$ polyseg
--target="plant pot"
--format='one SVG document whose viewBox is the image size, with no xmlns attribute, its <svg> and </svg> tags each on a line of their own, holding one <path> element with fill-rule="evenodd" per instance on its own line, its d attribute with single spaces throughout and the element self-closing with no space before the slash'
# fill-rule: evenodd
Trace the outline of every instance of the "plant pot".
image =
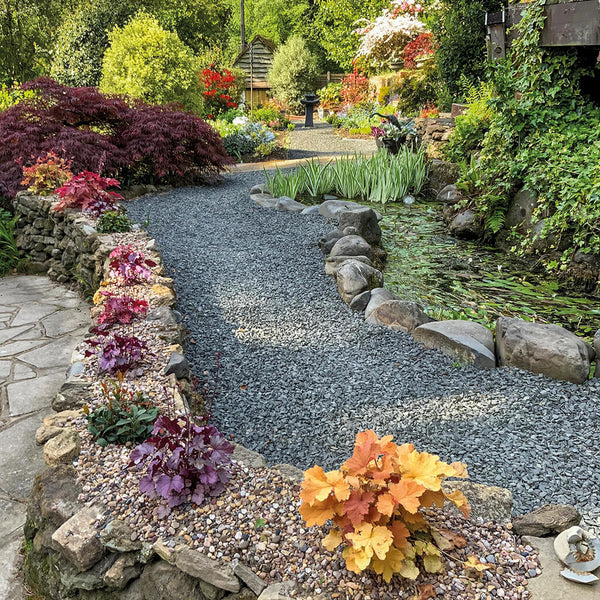
<svg viewBox="0 0 600 600">
<path fill-rule="evenodd" d="M 385 148 L 390 154 L 396 155 L 404 143 L 404 139 L 397 140 L 393 138 L 385 137 L 376 138 L 376 144 L 378 148 Z"/>
</svg>

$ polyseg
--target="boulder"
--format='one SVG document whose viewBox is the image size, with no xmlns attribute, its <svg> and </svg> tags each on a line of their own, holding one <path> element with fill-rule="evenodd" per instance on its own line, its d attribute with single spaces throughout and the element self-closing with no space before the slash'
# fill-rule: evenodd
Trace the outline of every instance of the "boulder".
<svg viewBox="0 0 600 600">
<path fill-rule="evenodd" d="M 372 261 L 365 256 L 337 256 L 335 257 L 328 257 L 325 262 L 325 270 L 326 274 L 335 277 L 338 268 L 345 262 L 349 260 L 355 260 L 363 263 L 367 265 L 372 267 Z"/>
<path fill-rule="evenodd" d="M 559 243 L 559 239 L 556 234 L 551 234 L 551 233 L 544 235 L 544 229 L 549 219 L 542 219 L 533 224 L 531 231 L 531 236 L 532 240 L 529 247 L 531 251 L 543 252 L 549 252 L 558 249 Z"/>
<path fill-rule="evenodd" d="M 181 344 L 185 336 L 183 328 L 175 311 L 168 307 L 164 306 L 160 306 L 150 310 L 147 314 L 146 320 L 158 329 L 158 334 L 161 339 L 171 344 Z"/>
<path fill-rule="evenodd" d="M 335 200 L 327 200 L 320 205 L 318 210 L 319 214 L 328 219 L 337 220 L 340 212 L 362 208 L 360 204 L 351 201 Z"/>
<path fill-rule="evenodd" d="M 343 237 L 344 236 L 357 235 L 360 235 L 358 231 L 355 227 L 350 226 L 346 226 L 348 227 L 341 228 Z"/>
<path fill-rule="evenodd" d="M 301 213 L 306 207 L 305 205 L 287 196 L 283 196 L 278 198 L 274 208 L 281 211 L 297 213 Z"/>
<path fill-rule="evenodd" d="M 396 296 L 390 291 L 382 287 L 371 289 L 371 294 L 369 302 L 365 310 L 365 318 L 368 318 L 374 310 L 380 306 L 383 303 L 390 300 L 398 300 L 397 296 Z"/>
<path fill-rule="evenodd" d="M 371 298 L 371 292 L 372 291 L 368 290 L 354 297 L 350 303 L 350 309 L 354 312 L 364 312 Z"/>
<path fill-rule="evenodd" d="M 249 192 L 251 196 L 255 194 L 261 194 L 267 192 L 268 192 L 268 188 L 267 184 L 257 184 L 259 185 L 254 185 L 250 190 L 250 192 Z"/>
<path fill-rule="evenodd" d="M 533 213 L 538 204 L 538 199 L 536 194 L 526 189 L 521 189 L 514 197 L 507 213 L 505 221 L 505 228 L 516 229 L 522 233 L 526 233 L 531 228 L 533 219 Z"/>
<path fill-rule="evenodd" d="M 480 234 L 481 228 L 473 211 L 469 209 L 466 209 L 457 213 L 452 219 L 449 225 L 450 232 L 457 237 L 468 239 L 476 239 Z"/>
<path fill-rule="evenodd" d="M 596 353 L 585 341 L 558 325 L 533 323 L 514 318 L 502 317 L 497 320 L 496 331 L 496 352 L 499 366 L 512 366 L 557 379 L 580 384 L 587 380 L 590 370 L 590 362 Z"/>
<path fill-rule="evenodd" d="M 492 332 L 484 326 L 478 323 L 462 320 L 450 320 L 428 323 L 417 327 L 414 332 L 414 340 L 428 347 L 437 349 L 450 356 L 458 359 L 462 362 L 484 369 L 490 369 L 496 367 L 494 341 Z"/>
<path fill-rule="evenodd" d="M 169 358 L 168 364 L 166 366 L 163 371 L 163 375 L 167 376 L 173 373 L 177 379 L 185 379 L 190 377 L 190 368 L 189 363 L 185 357 L 180 352 L 172 352 Z"/>
<path fill-rule="evenodd" d="M 253 591 L 256 596 L 259 596 L 265 588 L 267 586 L 261 577 L 260 577 L 248 567 L 240 563 L 238 563 L 234 568 L 234 574 L 246 585 Z"/>
<path fill-rule="evenodd" d="M 304 208 L 301 213 L 303 215 L 319 215 L 319 205 L 312 205 L 314 206 L 309 206 Z"/>
<path fill-rule="evenodd" d="M 338 228 L 343 231 L 347 227 L 352 227 L 356 230 L 357 234 L 364 238 L 366 242 L 372 245 L 380 245 L 382 234 L 375 211 L 367 207 L 363 207 L 350 210 L 341 211 L 338 216 Z"/>
<path fill-rule="evenodd" d="M 458 180 L 460 176 L 460 165 L 437 159 L 433 159 L 430 163 L 429 168 L 429 180 L 428 187 L 435 197 L 442 189 L 451 184 L 455 184 Z"/>
<path fill-rule="evenodd" d="M 238 579 L 229 565 L 214 560 L 209 558 L 200 552 L 184 546 L 175 552 L 174 564 L 182 571 L 219 589 L 235 593 L 240 590 L 240 584 Z"/>
<path fill-rule="evenodd" d="M 97 536 L 96 521 L 102 517 L 103 511 L 101 507 L 91 505 L 83 508 L 60 526 L 52 536 L 52 544 L 79 572 L 86 571 L 100 560 L 105 555 L 105 549 Z"/>
<path fill-rule="evenodd" d="M 45 462 L 49 466 L 56 466 L 62 464 L 70 464 L 79 456 L 81 448 L 81 443 L 79 435 L 75 429 L 69 428 L 65 428 L 57 435 L 49 440 L 43 447 L 43 454 Z"/>
<path fill-rule="evenodd" d="M 55 437 L 63 431 L 63 428 L 54 426 L 45 426 L 43 423 L 36 431 L 35 437 L 36 443 L 41 446 L 54 437 Z"/>
<path fill-rule="evenodd" d="M 343 238 L 343 233 L 338 230 L 333 230 L 327 234 L 322 238 L 318 241 L 318 245 L 322 252 L 327 255 L 331 252 L 332 249 L 339 239 Z"/>
<path fill-rule="evenodd" d="M 343 256 L 365 256 L 370 259 L 372 259 L 373 254 L 371 246 L 360 236 L 353 235 L 349 236 L 344 236 L 337 241 L 331 250 L 330 257 Z"/>
<path fill-rule="evenodd" d="M 519 535 L 526 535 L 538 537 L 554 536 L 569 528 L 580 524 L 582 516 L 573 506 L 567 505 L 546 505 L 530 513 L 513 518 L 513 530 Z"/>
<path fill-rule="evenodd" d="M 200 582 L 193 577 L 183 572 L 175 566 L 161 560 L 159 560 L 146 566 L 142 573 L 138 582 L 133 582 L 139 589 L 140 597 L 146 600 L 191 600 L 200 597 Z"/>
<path fill-rule="evenodd" d="M 113 519 L 100 531 L 99 538 L 102 545 L 113 552 L 126 553 L 138 551 L 142 549 L 142 543 L 137 537 L 137 535 L 125 522 L 118 519 Z"/>
<path fill-rule="evenodd" d="M 114 589 L 123 589 L 129 581 L 138 577 L 142 570 L 142 566 L 138 561 L 135 553 L 126 553 L 118 556 L 110 568 L 104 573 L 103 582 L 107 587 Z"/>
<path fill-rule="evenodd" d="M 275 208 L 278 200 L 269 194 L 267 193 L 261 193 L 259 194 L 251 194 L 250 198 L 256 205 L 265 208 Z"/>
<path fill-rule="evenodd" d="M 242 463 L 250 467 L 257 468 L 265 468 L 268 466 L 264 457 L 259 453 L 248 449 L 238 444 L 234 444 L 233 458 L 238 462 Z"/>
<path fill-rule="evenodd" d="M 437 201 L 444 204 L 454 205 L 458 203 L 463 197 L 461 192 L 460 192 L 455 184 L 451 184 L 444 187 L 437 195 Z"/>
<path fill-rule="evenodd" d="M 276 583 L 271 585 L 266 588 L 259 597 L 258 600 L 287 600 L 296 597 L 295 591 L 297 586 L 295 582 L 291 581 L 284 581 L 286 582 Z"/>
<path fill-rule="evenodd" d="M 52 402 L 52 407 L 56 412 L 60 412 L 80 408 L 89 402 L 91 383 L 81 380 L 76 377 L 72 377 L 62 385 L 60 390 Z"/>
<path fill-rule="evenodd" d="M 505 524 L 510 523 L 513 501 L 513 497 L 511 491 L 504 488 L 493 486 L 488 486 L 464 480 L 446 481 L 442 483 L 442 488 L 445 493 L 450 493 L 457 490 L 461 491 L 465 495 L 471 506 L 470 520 L 475 522 L 480 518 L 485 522 L 494 521 L 498 523 Z M 454 509 L 453 505 L 446 503 Z"/>
<path fill-rule="evenodd" d="M 434 321 L 425 314 L 420 306 L 416 303 L 411 301 L 393 300 L 388 300 L 379 305 L 366 319 L 366 322 L 376 325 L 388 327 L 396 331 L 402 331 L 412 333 L 418 326 Z"/>
<path fill-rule="evenodd" d="M 337 269 L 336 276 L 338 291 L 348 305 L 354 297 L 366 291 L 383 285 L 383 276 L 381 272 L 368 265 L 356 260 L 347 260 Z"/>
</svg>

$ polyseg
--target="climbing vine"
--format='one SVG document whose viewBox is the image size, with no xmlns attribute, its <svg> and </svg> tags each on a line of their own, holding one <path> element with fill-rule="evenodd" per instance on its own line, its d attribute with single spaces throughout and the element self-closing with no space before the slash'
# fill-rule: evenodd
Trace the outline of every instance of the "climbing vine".
<svg viewBox="0 0 600 600">
<path fill-rule="evenodd" d="M 463 165 L 462 186 L 470 190 L 474 206 L 482 217 L 488 235 L 496 234 L 503 226 L 514 193 L 524 187 L 538 196 L 538 205 L 533 217 L 541 224 L 521 240 L 515 249 L 529 251 L 536 235 L 546 239 L 551 250 L 562 250 L 560 257 L 547 258 L 547 267 L 565 269 L 576 251 L 600 255 L 600 108 L 582 93 L 582 82 L 597 69 L 584 52 L 573 49 L 540 47 L 539 42 L 545 20 L 545 0 L 533 0 L 522 13 L 522 19 L 516 27 L 519 34 L 506 61 L 490 66 L 495 93 L 489 104 L 495 109 L 479 153 Z"/>
</svg>

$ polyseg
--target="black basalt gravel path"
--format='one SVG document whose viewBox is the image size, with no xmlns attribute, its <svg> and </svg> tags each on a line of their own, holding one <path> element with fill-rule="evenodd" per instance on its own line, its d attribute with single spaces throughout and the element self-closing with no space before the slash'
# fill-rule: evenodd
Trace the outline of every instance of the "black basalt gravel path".
<svg viewBox="0 0 600 600">
<path fill-rule="evenodd" d="M 514 493 L 516 514 L 550 502 L 576 504 L 591 525 L 600 525 L 600 380 L 580 386 L 551 380 L 511 368 L 484 372 L 453 365 L 453 361 L 436 351 L 421 348 L 408 335 L 368 326 L 360 316 L 352 314 L 339 298 L 333 280 L 326 276 L 316 240 L 333 227 L 320 217 L 295 215 L 255 207 L 247 195 L 250 187 L 265 180 L 261 171 L 228 175 L 221 186 L 178 189 L 162 195 L 144 197 L 130 204 L 129 213 L 140 222 L 149 217 L 149 231 L 157 240 L 165 262 L 176 283 L 180 310 L 195 342 L 185 350 L 197 375 L 213 370 L 218 351 L 221 355 L 220 391 L 213 410 L 213 420 L 225 433 L 277 463 L 286 462 L 305 468 L 317 464 L 334 469 L 349 455 L 356 432 L 372 427 L 379 434 L 394 434 L 396 442 L 413 442 L 418 449 L 438 453 L 445 461 L 465 460 L 474 481 L 507 487 Z"/>
</svg>

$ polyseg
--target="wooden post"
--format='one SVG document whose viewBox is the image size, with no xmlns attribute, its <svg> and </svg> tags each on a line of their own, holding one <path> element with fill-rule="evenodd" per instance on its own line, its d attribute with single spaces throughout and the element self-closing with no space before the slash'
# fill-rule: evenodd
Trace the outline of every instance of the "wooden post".
<svg viewBox="0 0 600 600">
<path fill-rule="evenodd" d="M 253 68 L 254 50 L 254 46 L 252 43 L 250 46 L 250 88 L 251 94 L 250 98 L 251 118 L 253 115 Z"/>
<path fill-rule="evenodd" d="M 240 22 L 241 44 L 241 52 L 246 48 L 245 35 L 245 11 L 244 0 L 240 0 Z"/>
</svg>

